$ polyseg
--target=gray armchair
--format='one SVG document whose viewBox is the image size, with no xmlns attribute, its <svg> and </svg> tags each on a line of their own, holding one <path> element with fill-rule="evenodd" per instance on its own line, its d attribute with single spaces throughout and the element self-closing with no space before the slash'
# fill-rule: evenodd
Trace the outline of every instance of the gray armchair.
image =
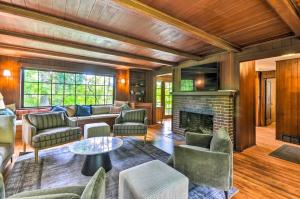
<svg viewBox="0 0 300 199">
<path fill-rule="evenodd" d="M 142 109 L 138 109 L 134 110 L 130 110 L 122 111 L 119 117 L 116 118 L 115 123 L 113 126 L 113 132 L 114 136 L 144 136 L 144 142 L 146 142 L 147 134 L 147 130 L 148 120 L 146 116 L 146 110 Z"/>
<path fill-rule="evenodd" d="M 35 161 L 38 162 L 38 151 L 42 149 L 48 148 L 64 144 L 77 140 L 80 140 L 81 136 L 81 131 L 80 127 L 77 127 L 76 121 L 73 121 L 68 118 L 64 112 L 50 112 L 48 113 L 40 113 L 28 114 L 23 116 L 22 133 L 22 138 L 24 145 L 24 151 L 26 151 L 26 146 L 27 144 L 33 147 L 35 151 Z"/>
<path fill-rule="evenodd" d="M 169 162 L 169 163 L 173 164 L 174 168 L 182 173 L 188 177 L 190 181 L 196 184 L 202 184 L 206 185 L 223 190 L 224 190 L 226 199 L 228 196 L 228 190 L 232 187 L 233 183 L 233 148 L 232 143 L 228 134 L 225 129 L 221 128 L 220 130 L 213 135 L 193 133 L 186 133 L 186 145 L 175 146 L 173 155 Z"/>
<path fill-rule="evenodd" d="M 14 115 L 0 115 L 0 162 L 0 171 L 1 173 L 4 169 L 9 160 L 12 160 L 12 158 L 14 151 L 15 136 L 16 128 L 15 122 L 16 120 Z"/>
<path fill-rule="evenodd" d="M 101 167 L 94 175 L 86 186 L 70 186 L 59 188 L 44 189 L 31 191 L 27 191 L 16 194 L 12 196 L 8 197 L 8 199 L 105 199 L 105 170 Z M 5 192 L 2 174 L 0 172 L 0 199 L 5 199 Z"/>
</svg>

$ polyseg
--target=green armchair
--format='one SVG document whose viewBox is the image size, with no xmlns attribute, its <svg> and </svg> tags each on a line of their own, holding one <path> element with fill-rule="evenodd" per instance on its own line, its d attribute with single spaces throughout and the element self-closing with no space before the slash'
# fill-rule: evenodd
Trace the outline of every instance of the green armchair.
<svg viewBox="0 0 300 199">
<path fill-rule="evenodd" d="M 26 151 L 26 145 L 29 145 L 33 147 L 35 151 L 35 161 L 38 162 L 38 152 L 39 150 L 56 146 L 65 144 L 73 141 L 80 140 L 81 136 L 81 129 L 77 125 L 76 121 L 73 121 L 68 118 L 64 112 L 51 112 L 47 113 L 40 113 L 28 114 L 23 116 L 22 133 L 22 138 L 24 145 L 24 151 Z"/>
<path fill-rule="evenodd" d="M 223 190 L 227 199 L 228 197 L 228 190 L 232 187 L 233 183 L 233 148 L 232 143 L 228 134 L 225 129 L 221 128 L 220 130 L 213 135 L 194 133 L 186 133 L 186 145 L 175 146 L 174 153 L 168 162 L 175 167 L 174 168 L 182 173 L 188 177 L 190 181 L 196 184 L 201 184 L 206 185 Z"/>
<path fill-rule="evenodd" d="M 31 191 L 27 191 L 16 194 L 12 196 L 8 197 L 8 199 L 105 199 L 105 170 L 101 167 L 94 175 L 86 186 L 71 186 L 59 188 L 44 189 Z M 5 192 L 2 174 L 0 172 L 0 199 L 5 199 Z"/>
<path fill-rule="evenodd" d="M 15 126 L 16 119 L 14 115 L 0 115 L 0 162 L 0 172 L 2 172 L 9 161 L 10 160 L 12 160 L 12 157 L 14 153 L 15 134 L 16 130 L 16 124 Z"/>
<path fill-rule="evenodd" d="M 115 123 L 113 126 L 113 135 L 116 136 L 144 136 L 144 142 L 146 142 L 147 135 L 147 131 L 148 119 L 146 116 L 146 110 L 142 109 L 137 109 L 135 110 L 130 110 L 122 111 L 120 115 L 120 116 L 115 119 Z"/>
</svg>

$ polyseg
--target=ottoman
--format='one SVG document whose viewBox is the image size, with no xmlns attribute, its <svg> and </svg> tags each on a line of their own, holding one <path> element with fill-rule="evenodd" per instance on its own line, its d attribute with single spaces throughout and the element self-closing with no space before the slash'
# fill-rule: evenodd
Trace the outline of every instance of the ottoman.
<svg viewBox="0 0 300 199">
<path fill-rule="evenodd" d="M 103 122 L 99 123 L 95 123 L 85 124 L 84 127 L 84 138 L 86 139 L 92 137 L 110 136 L 110 126 L 106 123 Z"/>
<path fill-rule="evenodd" d="M 120 172 L 119 179 L 119 199 L 188 199 L 188 186 L 189 182 L 187 177 L 182 174 L 164 163 L 158 160 L 154 160 L 128 169 Z"/>
</svg>

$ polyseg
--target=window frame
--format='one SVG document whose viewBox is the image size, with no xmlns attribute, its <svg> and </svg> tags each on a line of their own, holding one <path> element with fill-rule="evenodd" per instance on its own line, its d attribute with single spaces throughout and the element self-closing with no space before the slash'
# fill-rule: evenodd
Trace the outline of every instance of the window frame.
<svg viewBox="0 0 300 199">
<path fill-rule="evenodd" d="M 26 95 L 34 95 L 41 96 L 40 91 L 40 84 L 45 82 L 41 82 L 39 78 L 40 71 L 48 72 L 52 73 L 56 72 L 57 73 L 64 73 L 63 92 L 62 94 L 56 94 L 58 95 L 62 95 L 62 102 L 61 106 L 73 106 L 71 105 L 65 105 L 64 99 L 67 94 L 65 94 L 65 86 L 68 85 L 73 85 L 75 86 L 74 90 L 74 94 L 72 94 L 75 98 L 75 104 L 72 105 L 78 105 L 77 101 L 76 100 L 77 97 L 76 88 L 77 85 L 84 85 L 85 87 L 85 95 L 84 93 L 85 99 L 85 104 L 83 105 L 112 105 L 114 102 L 116 95 L 116 76 L 113 74 L 108 74 L 106 73 L 102 74 L 96 73 L 90 74 L 92 73 L 76 72 L 71 71 L 55 70 L 40 69 L 32 68 L 21 68 L 21 107 L 24 108 L 41 108 L 52 107 L 56 105 L 57 104 L 52 104 L 53 98 L 53 96 L 57 95 L 53 92 L 53 85 L 60 84 L 53 81 L 53 76 L 51 76 L 51 82 L 47 84 L 51 84 L 51 89 L 50 94 L 44 94 L 46 95 L 50 95 L 50 101 L 49 106 L 40 106 L 39 104 L 39 100 L 37 106 L 25 106 L 24 102 L 25 96 Z M 95 88 L 94 92 L 96 93 L 93 95 L 87 95 L 87 87 L 88 83 L 80 84 L 76 82 L 76 76 L 79 75 L 91 75 L 95 77 L 95 82 L 96 83 L 92 84 Z M 25 89 L 24 91 L 25 83 L 37 83 L 38 85 L 38 93 L 32 94 L 25 94 Z M 36 82 L 25 81 L 25 71 L 27 70 L 38 71 L 38 77 L 37 82 Z M 105 81 L 107 77 L 112 78 L 113 83 L 112 90 L 112 95 L 107 95 L 106 90 L 106 86 L 109 87 L 109 82 L 107 86 Z M 75 75 L 75 80 L 74 84 L 66 83 L 65 79 L 65 75 L 66 73 Z M 97 86 L 103 86 L 104 90 L 104 95 L 97 95 L 96 88 L 97 90 Z M 95 98 L 95 103 L 93 104 L 86 104 L 87 102 L 87 97 L 89 96 L 94 96 Z M 97 76 L 105 77 L 104 78 L 104 80 L 103 85 L 97 84 Z M 101 96 L 105 97 L 104 98 L 104 104 L 97 104 L 97 102 L 96 98 Z M 106 103 L 106 97 L 110 97 L 111 96 L 112 98 L 112 103 Z"/>
</svg>

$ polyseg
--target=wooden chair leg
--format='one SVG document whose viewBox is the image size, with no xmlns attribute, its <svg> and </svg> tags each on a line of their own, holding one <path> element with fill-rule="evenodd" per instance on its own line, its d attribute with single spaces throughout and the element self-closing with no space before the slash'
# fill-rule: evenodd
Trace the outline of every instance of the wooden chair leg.
<svg viewBox="0 0 300 199">
<path fill-rule="evenodd" d="M 147 135 L 148 134 L 144 135 L 144 144 L 146 144 L 147 140 Z"/>
<path fill-rule="evenodd" d="M 229 195 L 228 191 L 224 191 L 225 197 L 225 199 L 229 199 Z"/>
<path fill-rule="evenodd" d="M 35 163 L 38 163 L 38 158 L 39 160 L 38 153 L 38 149 L 34 149 L 35 161 Z"/>
<path fill-rule="evenodd" d="M 23 152 L 26 152 L 26 143 L 23 143 Z"/>
</svg>

